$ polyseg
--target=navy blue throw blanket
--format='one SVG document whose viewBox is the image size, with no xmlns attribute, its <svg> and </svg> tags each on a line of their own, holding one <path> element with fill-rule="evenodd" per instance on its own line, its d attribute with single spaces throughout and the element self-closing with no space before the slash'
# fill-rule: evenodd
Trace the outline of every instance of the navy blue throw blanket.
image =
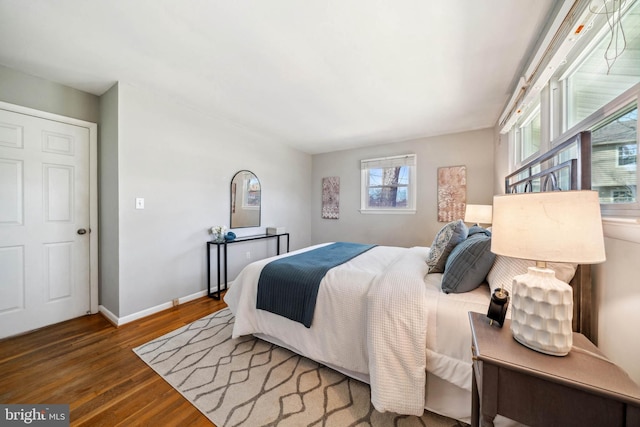
<svg viewBox="0 0 640 427">
<path fill-rule="evenodd" d="M 326 246 L 273 261 L 265 265 L 261 272 L 258 284 L 257 303 L 256 307 L 285 317 L 303 324 L 308 328 L 310 328 L 314 312 L 320 283 L 327 271 L 346 262 L 376 246 L 344 242 L 338 242 Z"/>
</svg>

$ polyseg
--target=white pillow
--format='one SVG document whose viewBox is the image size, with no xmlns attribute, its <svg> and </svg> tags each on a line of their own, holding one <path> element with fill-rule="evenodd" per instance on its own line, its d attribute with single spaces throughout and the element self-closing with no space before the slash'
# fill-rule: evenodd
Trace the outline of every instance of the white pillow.
<svg viewBox="0 0 640 427">
<path fill-rule="evenodd" d="M 502 288 L 506 290 L 511 294 L 512 288 L 513 277 L 527 273 L 528 267 L 536 265 L 535 261 L 520 259 L 497 255 L 495 261 L 488 274 L 487 279 L 492 293 L 498 288 Z M 564 282 L 569 283 L 573 277 L 577 268 L 577 264 L 563 263 L 547 263 L 547 267 L 554 270 L 557 278 Z"/>
</svg>

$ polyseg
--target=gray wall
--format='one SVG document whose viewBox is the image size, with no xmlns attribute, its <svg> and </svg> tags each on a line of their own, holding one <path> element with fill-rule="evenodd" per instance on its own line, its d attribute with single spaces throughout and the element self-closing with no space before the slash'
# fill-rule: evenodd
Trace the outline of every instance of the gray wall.
<svg viewBox="0 0 640 427">
<path fill-rule="evenodd" d="M 118 156 L 119 316 L 126 316 L 206 288 L 206 267 L 205 242 L 210 239 L 208 229 L 215 225 L 229 226 L 230 212 L 230 182 L 237 170 L 248 169 L 255 173 L 262 184 L 262 227 L 235 230 L 237 235 L 263 234 L 266 226 L 277 225 L 286 227 L 291 233 L 292 250 L 310 244 L 310 222 L 309 217 L 311 156 L 237 126 L 223 119 L 208 116 L 166 97 L 120 82 L 118 88 Z M 273 253 L 274 241 L 230 244 L 231 280 L 241 264 Z M 134 209 L 136 197 L 145 198 L 145 210 Z"/>
<path fill-rule="evenodd" d="M 622 224 L 605 224 L 605 238 L 606 262 L 593 266 L 595 309 L 598 339 L 597 345 L 608 357 L 625 369 L 636 383 L 640 384 L 640 363 L 638 363 L 638 354 L 640 354 L 640 335 L 637 330 L 640 323 L 640 285 L 638 281 L 640 274 L 640 238 L 640 225 Z M 619 230 L 614 234 L 609 233 L 614 228 L 623 228 L 627 230 Z"/>
<path fill-rule="evenodd" d="M 400 246 L 429 246 L 437 232 L 445 224 L 437 222 L 437 171 L 438 167 L 465 165 L 467 169 L 467 204 L 491 204 L 493 193 L 493 129 L 485 129 L 366 148 L 313 155 L 311 218 L 312 229 L 311 238 L 313 243 L 342 240 Z M 417 177 L 418 181 L 417 210 L 416 215 L 404 214 L 360 214 L 360 160 L 365 159 L 397 155 L 415 153 L 417 157 Z M 321 219 L 322 177 L 340 176 L 340 219 Z"/>
<path fill-rule="evenodd" d="M 0 100 L 14 104 L 95 123 L 99 123 L 99 97 L 56 83 L 52 82 L 5 67 L 0 64 Z"/>
<path fill-rule="evenodd" d="M 100 277 L 99 298 L 100 304 L 108 308 L 114 314 L 118 316 L 120 311 L 119 298 L 119 234 L 118 165 L 118 85 L 116 84 L 104 94 L 100 98 L 99 151 L 98 155 L 99 171 L 99 220 L 100 228 L 99 251 L 99 271 Z"/>
</svg>

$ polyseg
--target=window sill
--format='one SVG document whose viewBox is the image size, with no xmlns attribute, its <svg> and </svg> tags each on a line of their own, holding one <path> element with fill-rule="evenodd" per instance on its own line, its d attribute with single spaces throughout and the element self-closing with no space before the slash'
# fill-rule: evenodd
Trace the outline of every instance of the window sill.
<svg viewBox="0 0 640 427">
<path fill-rule="evenodd" d="M 603 229 L 603 233 L 605 237 L 620 240 L 636 243 L 640 243 L 640 218 L 602 217 Z"/>
<path fill-rule="evenodd" d="M 417 210 L 413 209 L 361 209 L 358 211 L 362 214 L 415 214 Z"/>
</svg>

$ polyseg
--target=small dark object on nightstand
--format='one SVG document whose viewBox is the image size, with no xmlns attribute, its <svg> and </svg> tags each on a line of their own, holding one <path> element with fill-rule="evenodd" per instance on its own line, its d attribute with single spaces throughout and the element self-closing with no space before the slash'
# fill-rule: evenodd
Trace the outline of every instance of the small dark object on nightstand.
<svg viewBox="0 0 640 427">
<path fill-rule="evenodd" d="M 509 292 L 501 288 L 497 288 L 494 292 L 491 298 L 487 315 L 488 318 L 491 319 L 491 325 L 495 320 L 502 328 L 506 314 L 509 302 Z"/>
</svg>

